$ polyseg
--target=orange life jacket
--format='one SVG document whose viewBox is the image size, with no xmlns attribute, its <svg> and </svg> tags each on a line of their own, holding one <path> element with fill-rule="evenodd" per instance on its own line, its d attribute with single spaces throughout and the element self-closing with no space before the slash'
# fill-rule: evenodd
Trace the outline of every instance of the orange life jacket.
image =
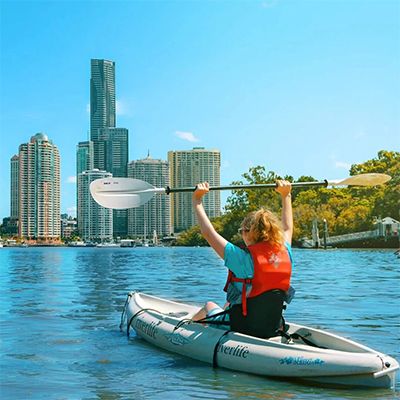
<svg viewBox="0 0 400 400">
<path fill-rule="evenodd" d="M 245 317 L 247 314 L 247 306 L 246 297 L 255 297 L 261 294 L 274 289 L 278 289 L 286 292 L 290 286 L 290 281 L 292 266 L 288 250 L 284 247 L 277 250 L 276 247 L 267 242 L 260 242 L 247 247 L 252 257 L 254 268 L 254 273 L 253 278 L 238 278 L 229 270 L 227 281 L 224 290 L 227 291 L 229 284 L 233 282 L 242 282 L 242 312 Z M 251 291 L 248 296 L 246 295 L 248 283 L 252 285 Z"/>
</svg>

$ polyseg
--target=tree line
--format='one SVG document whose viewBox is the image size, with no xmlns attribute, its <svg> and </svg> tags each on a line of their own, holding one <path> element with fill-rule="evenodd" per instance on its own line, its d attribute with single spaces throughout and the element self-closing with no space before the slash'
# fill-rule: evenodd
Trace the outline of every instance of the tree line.
<svg viewBox="0 0 400 400">
<path fill-rule="evenodd" d="M 385 185 L 372 187 L 322 188 L 292 188 L 292 196 L 294 223 L 294 233 L 293 240 L 294 244 L 299 243 L 303 237 L 310 237 L 312 224 L 315 219 L 321 223 L 326 219 L 330 236 L 369 230 L 374 229 L 374 224 L 378 218 L 391 217 L 399 221 L 400 197 L 400 152 L 381 150 L 376 157 L 363 163 L 352 165 L 349 172 L 351 176 L 363 173 L 384 173 L 389 175 L 393 178 Z M 280 214 L 280 197 L 272 190 L 246 190 L 234 190 L 227 200 L 223 215 L 212 220 L 215 229 L 228 240 L 236 244 L 241 243 L 241 238 L 237 231 L 245 215 L 249 212 L 264 207 Z M 248 172 L 242 174 L 242 179 L 231 184 L 250 184 L 273 183 L 278 179 L 285 179 L 291 182 L 297 182 L 318 181 L 313 176 L 301 176 L 296 180 L 291 176 L 282 177 L 271 171 L 267 171 L 264 166 L 256 166 L 250 168 Z M 197 225 L 180 234 L 176 245 L 190 246 L 207 244 L 202 236 Z"/>
</svg>

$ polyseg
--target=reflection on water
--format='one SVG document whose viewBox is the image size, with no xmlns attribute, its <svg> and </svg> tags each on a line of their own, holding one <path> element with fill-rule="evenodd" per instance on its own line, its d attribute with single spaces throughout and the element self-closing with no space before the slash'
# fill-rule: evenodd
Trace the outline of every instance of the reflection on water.
<svg viewBox="0 0 400 400">
<path fill-rule="evenodd" d="M 208 248 L 147 248 L 125 249 L 67 248 L 0 249 L 0 261 L 1 371 L 1 399 L 25 398 L 112 399 L 177 399 L 196 398 L 235 399 L 239 398 L 260 399 L 320 399 L 393 398 L 398 394 L 383 390 L 335 390 L 285 381 L 269 379 L 220 369 L 156 349 L 134 335 L 129 340 L 118 329 L 120 315 L 127 293 L 135 289 L 159 296 L 198 304 L 210 299 L 223 304 L 224 296 L 222 290 L 226 272 L 221 260 Z M 358 251 L 350 250 L 308 251 L 296 250 L 293 284 L 297 291 L 295 300 L 286 312 L 287 319 L 337 332 L 400 359 L 400 321 L 399 310 L 400 284 L 400 262 L 390 251 Z"/>
</svg>

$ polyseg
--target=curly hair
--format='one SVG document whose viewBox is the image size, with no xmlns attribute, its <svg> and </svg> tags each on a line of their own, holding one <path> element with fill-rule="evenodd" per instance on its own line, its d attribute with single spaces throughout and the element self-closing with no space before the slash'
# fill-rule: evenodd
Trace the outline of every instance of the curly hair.
<svg viewBox="0 0 400 400">
<path fill-rule="evenodd" d="M 279 248 L 284 245 L 284 236 L 281 222 L 274 213 L 267 209 L 262 208 L 257 211 L 250 212 L 243 220 L 241 226 L 242 229 L 248 232 L 249 238 L 255 243 L 266 241 Z"/>
</svg>

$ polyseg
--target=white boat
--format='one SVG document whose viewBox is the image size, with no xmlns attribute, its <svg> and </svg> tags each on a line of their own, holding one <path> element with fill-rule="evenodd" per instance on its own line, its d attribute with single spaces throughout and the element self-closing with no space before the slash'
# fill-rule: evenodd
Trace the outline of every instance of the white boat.
<svg viewBox="0 0 400 400">
<path fill-rule="evenodd" d="M 86 247 L 86 243 L 82 241 L 72 241 L 68 243 L 68 247 Z"/>
<path fill-rule="evenodd" d="M 120 247 L 135 247 L 136 245 L 135 246 L 135 241 L 131 239 L 122 239 L 120 242 Z"/>
<path fill-rule="evenodd" d="M 119 243 L 105 242 L 104 243 L 100 243 L 95 246 L 98 248 L 113 248 L 120 247 L 120 244 Z"/>
<path fill-rule="evenodd" d="M 130 292 L 128 296 L 121 319 L 121 326 L 126 328 L 128 335 L 131 328 L 135 330 L 136 334 L 155 346 L 176 353 L 220 367 L 260 375 L 298 379 L 326 384 L 390 388 L 394 388 L 396 375 L 399 365 L 395 359 L 365 346 L 328 332 L 288 322 L 288 337 L 279 336 L 268 339 L 263 339 L 221 329 L 210 324 L 193 322 L 189 319 L 198 311 L 199 307 L 167 300 L 137 292 Z"/>
</svg>

